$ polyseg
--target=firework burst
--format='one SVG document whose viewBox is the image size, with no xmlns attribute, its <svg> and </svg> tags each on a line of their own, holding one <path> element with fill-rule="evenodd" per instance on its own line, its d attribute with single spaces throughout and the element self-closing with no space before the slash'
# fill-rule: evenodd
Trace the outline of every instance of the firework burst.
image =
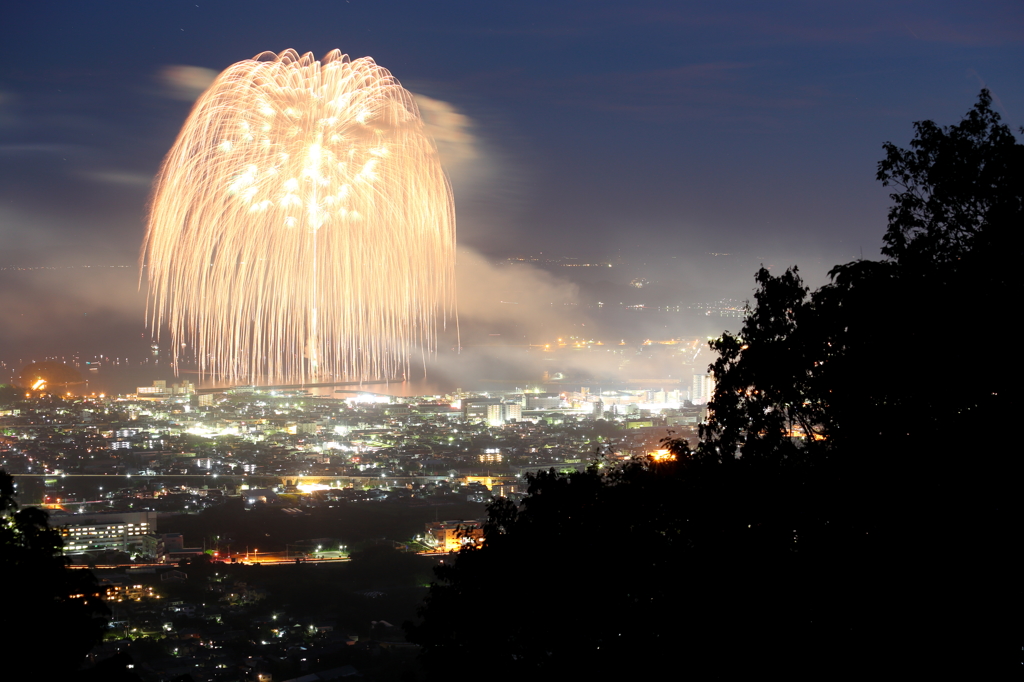
<svg viewBox="0 0 1024 682">
<path fill-rule="evenodd" d="M 369 58 L 351 59 L 335 50 L 320 60 L 290 51 L 263 54 L 225 69 L 196 103 L 157 178 L 142 257 L 149 285 L 148 320 L 156 334 L 169 327 L 176 365 L 183 346 L 195 352 L 200 372 L 228 382 L 302 382 L 326 378 L 398 378 L 408 373 L 411 356 L 433 351 L 439 324 L 454 316 L 455 219 L 452 192 L 412 97 L 389 72 Z"/>
</svg>

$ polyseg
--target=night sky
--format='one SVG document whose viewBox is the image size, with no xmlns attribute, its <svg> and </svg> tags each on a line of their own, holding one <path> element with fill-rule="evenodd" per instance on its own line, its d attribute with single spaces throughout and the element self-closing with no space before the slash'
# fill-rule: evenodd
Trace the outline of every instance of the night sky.
<svg viewBox="0 0 1024 682">
<path fill-rule="evenodd" d="M 0 312 L 6 319 L 0 344 L 25 344 L 57 317 L 96 310 L 140 326 L 145 297 L 122 283 L 135 281 L 150 183 L 207 75 L 263 51 L 289 48 L 321 55 L 336 47 L 354 57 L 371 56 L 414 92 L 432 99 L 454 139 L 450 172 L 455 186 L 460 245 L 493 258 L 523 253 L 605 258 L 671 254 L 703 277 L 730 279 L 745 293 L 757 263 L 799 264 L 815 285 L 832 263 L 877 256 L 888 204 L 887 191 L 874 178 L 884 141 L 907 145 L 916 119 L 953 124 L 973 105 L 982 86 L 991 89 L 996 109 L 1016 131 L 1024 122 L 1024 6 L 1019 2 L 480 2 L 206 2 L 99 1 L 93 2 L 22 2 L 6 7 L 0 27 L 0 268 Z M 76 274 L 14 274 L 10 266 L 124 266 L 118 274 L 78 281 Z M 706 268 L 708 253 L 736 254 L 731 264 Z"/>
</svg>

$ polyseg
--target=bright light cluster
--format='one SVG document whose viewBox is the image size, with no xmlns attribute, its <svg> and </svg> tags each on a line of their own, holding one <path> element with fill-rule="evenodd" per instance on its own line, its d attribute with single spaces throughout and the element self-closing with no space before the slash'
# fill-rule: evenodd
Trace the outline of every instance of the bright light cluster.
<svg viewBox="0 0 1024 682">
<path fill-rule="evenodd" d="M 414 99 L 391 74 L 368 57 L 352 60 L 335 49 L 320 60 L 288 50 L 277 55 L 267 52 L 227 68 L 198 100 L 158 176 L 143 252 L 149 286 L 149 321 L 156 334 L 169 327 L 176 367 L 183 346 L 196 352 L 200 373 L 227 382 L 301 382 L 333 378 L 402 378 L 408 373 L 412 354 L 433 352 L 439 323 L 454 317 L 455 220 L 452 193 L 432 141 L 425 133 Z"/>
</svg>

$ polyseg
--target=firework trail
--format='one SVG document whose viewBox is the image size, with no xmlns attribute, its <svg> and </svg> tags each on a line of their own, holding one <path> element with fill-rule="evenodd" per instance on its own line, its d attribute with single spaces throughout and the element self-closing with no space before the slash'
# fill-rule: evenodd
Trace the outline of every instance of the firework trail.
<svg viewBox="0 0 1024 682">
<path fill-rule="evenodd" d="M 305 382 L 318 378 L 400 378 L 408 373 L 411 354 L 433 352 L 439 323 L 454 317 L 455 216 L 451 190 L 412 96 L 391 74 L 368 57 L 352 60 L 335 49 L 321 60 L 289 50 L 263 54 L 225 69 L 196 103 L 157 178 L 142 257 L 149 284 L 148 322 L 157 336 L 165 325 L 170 329 L 175 366 L 184 345 L 196 354 L 200 373 L 230 382 Z"/>
</svg>

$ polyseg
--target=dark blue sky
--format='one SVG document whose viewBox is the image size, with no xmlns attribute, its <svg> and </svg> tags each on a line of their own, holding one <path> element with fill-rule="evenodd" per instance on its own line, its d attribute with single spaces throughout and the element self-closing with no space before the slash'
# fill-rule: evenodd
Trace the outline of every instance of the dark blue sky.
<svg viewBox="0 0 1024 682">
<path fill-rule="evenodd" d="M 874 177 L 883 142 L 909 143 L 915 119 L 953 124 L 973 105 L 982 86 L 992 89 L 997 109 L 1016 130 L 1024 121 L 1024 5 L 1018 1 L 928 2 L 517 2 L 223 1 L 127 1 L 15 3 L 4 10 L 0 38 L 0 265 L 134 264 L 141 241 L 149 182 L 191 106 L 162 76 L 170 66 L 190 66 L 216 70 L 265 50 L 295 49 L 320 55 L 335 47 L 355 57 L 370 55 L 415 92 L 449 103 L 470 119 L 476 161 L 454 177 L 461 244 L 493 255 L 538 252 L 606 257 L 645 250 L 695 263 L 709 251 L 742 255 L 716 276 L 739 279 L 747 292 L 756 262 L 799 263 L 817 284 L 832 263 L 877 255 L 889 199 Z"/>
</svg>

